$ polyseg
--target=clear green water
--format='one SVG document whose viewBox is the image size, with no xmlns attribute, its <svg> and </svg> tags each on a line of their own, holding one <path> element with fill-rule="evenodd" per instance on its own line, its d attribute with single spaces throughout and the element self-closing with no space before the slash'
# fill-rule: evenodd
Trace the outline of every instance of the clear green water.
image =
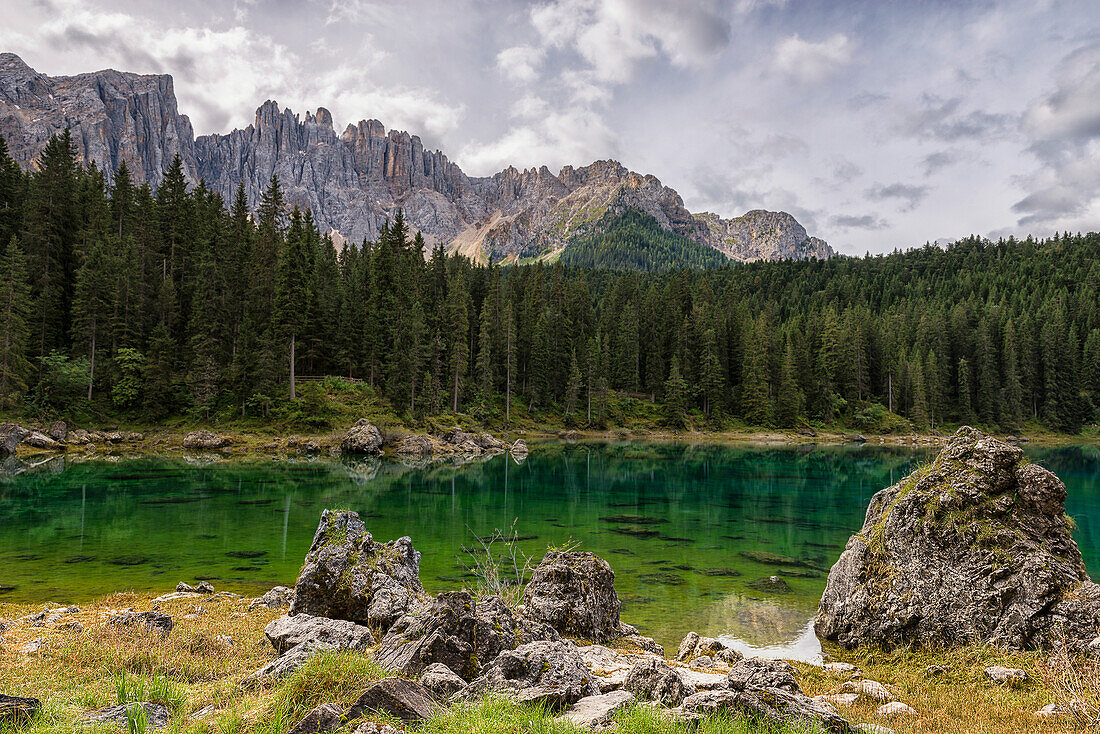
<svg viewBox="0 0 1100 734">
<path fill-rule="evenodd" d="M 503 455 L 476 464 L 413 467 L 394 462 L 343 464 L 327 460 L 200 464 L 177 458 L 130 458 L 68 462 L 59 458 L 33 471 L 0 477 L 0 601 L 81 601 L 124 589 L 166 591 L 180 581 L 210 580 L 219 588 L 251 594 L 277 584 L 292 585 L 324 507 L 356 509 L 378 540 L 410 535 L 423 556 L 420 575 L 429 592 L 470 585 L 458 563 L 459 548 L 472 537 L 517 523 L 525 551 L 538 557 L 547 546 L 574 540 L 609 560 L 616 572 L 624 618 L 669 647 L 690 630 L 723 637 L 732 644 L 816 648 L 808 627 L 829 568 L 861 521 L 870 495 L 906 475 L 927 453 L 878 447 L 747 448 L 728 445 L 632 444 L 540 445 L 522 465 Z M 1070 489 L 1069 511 L 1078 521 L 1077 537 L 1090 569 L 1100 568 L 1100 454 L 1095 447 L 1029 451 L 1033 458 L 1059 474 Z M 751 583 L 774 573 L 783 577 L 791 589 L 785 593 L 755 590 Z M 747 557 L 760 551 L 787 556 L 790 562 L 779 563 Z"/>
</svg>

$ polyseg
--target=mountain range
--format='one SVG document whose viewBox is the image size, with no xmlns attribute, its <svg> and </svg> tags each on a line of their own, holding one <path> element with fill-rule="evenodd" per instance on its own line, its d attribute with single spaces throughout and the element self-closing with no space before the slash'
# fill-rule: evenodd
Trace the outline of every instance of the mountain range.
<svg viewBox="0 0 1100 734">
<path fill-rule="evenodd" d="M 715 250 L 734 261 L 825 258 L 835 254 L 825 241 L 811 237 L 790 213 L 754 210 L 728 220 L 711 212 L 689 213 L 678 193 L 653 176 L 631 172 L 614 160 L 601 160 L 582 167 L 565 166 L 555 175 L 546 166 L 523 170 L 511 167 L 487 177 L 468 176 L 439 150 L 426 150 L 418 136 L 386 128 L 378 120 L 364 120 L 337 133 L 330 112 L 323 107 L 301 116 L 269 100 L 257 109 L 254 123 L 229 133 L 195 136 L 189 118 L 179 112 L 171 75 L 144 75 L 108 70 L 54 78 L 37 72 L 12 53 L 0 53 L 0 132 L 19 165 L 30 170 L 50 137 L 69 127 L 80 159 L 112 173 L 125 160 L 135 180 L 156 187 L 176 154 L 180 154 L 186 175 L 193 184 L 201 180 L 229 201 L 242 181 L 250 206 L 255 207 L 273 174 L 278 176 L 289 203 L 311 210 L 319 226 L 341 242 L 376 238 L 380 228 L 401 207 L 411 228 L 421 232 L 429 245 L 439 244 L 485 263 L 558 257 L 566 248 L 613 228 L 623 216 L 635 211 L 652 218 L 658 228 Z"/>
</svg>

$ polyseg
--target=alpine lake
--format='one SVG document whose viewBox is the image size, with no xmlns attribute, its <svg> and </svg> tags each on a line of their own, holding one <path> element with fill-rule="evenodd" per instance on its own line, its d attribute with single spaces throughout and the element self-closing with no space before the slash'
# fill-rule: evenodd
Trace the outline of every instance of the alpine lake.
<svg viewBox="0 0 1100 734">
<path fill-rule="evenodd" d="M 860 528 L 869 498 L 932 457 L 931 450 L 870 445 L 770 447 L 707 443 L 535 443 L 525 462 L 504 454 L 469 463 L 405 463 L 394 460 L 342 461 L 326 458 L 222 460 L 207 456 L 56 457 L 32 468 L 10 463 L 0 477 L 0 601 L 77 603 L 123 590 L 168 592 L 180 581 L 209 580 L 218 589 L 254 596 L 276 585 L 293 585 L 324 508 L 357 510 L 377 541 L 408 535 L 422 555 L 421 578 L 428 592 L 476 587 L 477 581 L 465 568 L 463 550 L 497 530 L 519 533 L 518 547 L 537 562 L 547 547 L 571 544 L 604 557 L 613 567 L 624 620 L 673 651 L 683 635 L 693 630 L 755 655 L 813 659 L 821 650 L 811 624 L 827 574 L 850 536 Z M 1077 523 L 1075 534 L 1090 572 L 1100 571 L 1100 449 L 1094 446 L 1025 449 L 1030 458 L 1060 475 L 1069 490 L 1067 510 Z"/>
</svg>

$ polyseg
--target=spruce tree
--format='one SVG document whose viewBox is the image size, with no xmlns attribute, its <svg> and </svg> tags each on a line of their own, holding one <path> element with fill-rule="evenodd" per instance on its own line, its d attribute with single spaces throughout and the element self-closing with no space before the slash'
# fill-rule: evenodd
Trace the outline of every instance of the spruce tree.
<svg viewBox="0 0 1100 734">
<path fill-rule="evenodd" d="M 277 264 L 277 275 L 275 293 L 275 312 L 273 316 L 276 331 L 286 350 L 289 373 L 290 399 L 297 398 L 296 388 L 297 339 L 309 321 L 310 264 L 308 234 L 299 210 L 295 208 L 291 214 L 290 223 Z"/>
<path fill-rule="evenodd" d="M 9 408 L 15 404 L 16 396 L 26 389 L 31 366 L 28 356 L 30 289 L 27 279 L 25 255 L 18 238 L 12 237 L 0 259 L 0 407 Z"/>
<path fill-rule="evenodd" d="M 90 365 L 90 371 L 87 397 L 90 401 L 93 396 L 98 349 L 106 342 L 109 346 L 109 340 L 102 338 L 108 335 L 114 307 L 113 286 L 115 282 L 114 261 L 108 240 L 100 240 L 93 245 L 77 275 L 73 311 L 74 328 L 87 351 Z"/>
<path fill-rule="evenodd" d="M 686 424 L 686 403 L 688 386 L 681 373 L 678 355 L 673 357 L 670 363 L 669 376 L 664 385 L 664 400 L 666 419 L 672 427 L 683 428 Z"/>
</svg>

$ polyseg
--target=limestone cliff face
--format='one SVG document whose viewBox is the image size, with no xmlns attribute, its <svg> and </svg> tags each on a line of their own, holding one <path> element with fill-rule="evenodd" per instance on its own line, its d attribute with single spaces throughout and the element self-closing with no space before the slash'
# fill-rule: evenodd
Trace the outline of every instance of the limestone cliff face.
<svg viewBox="0 0 1100 734">
<path fill-rule="evenodd" d="M 0 133 L 7 142 L 12 156 L 24 167 L 31 167 L 41 150 L 52 135 L 69 127 L 79 156 L 113 172 L 124 159 L 136 180 L 156 186 L 176 153 L 181 155 L 186 171 L 193 177 L 197 169 L 193 131 L 189 119 L 178 113 L 172 78 L 168 75 L 138 75 L 109 70 L 66 77 L 48 77 L 33 70 L 14 54 L 0 54 Z"/>
<path fill-rule="evenodd" d="M 69 126 L 81 158 L 112 173 L 124 159 L 138 181 L 158 185 L 174 154 L 179 153 L 192 183 L 202 179 L 229 202 L 242 181 L 250 205 L 255 208 L 272 175 L 278 176 L 290 203 L 311 209 L 319 226 L 353 243 L 376 237 L 383 223 L 402 207 L 409 222 L 429 242 L 483 261 L 497 262 L 553 256 L 572 241 L 598 230 L 610 219 L 632 207 L 654 217 L 660 226 L 716 248 L 734 260 L 828 257 L 834 253 L 825 242 L 809 236 L 795 218 L 783 212 L 754 211 L 729 221 L 710 213 L 692 215 L 678 194 L 653 176 L 631 172 L 615 161 L 600 161 L 578 168 L 567 166 L 555 174 L 545 167 L 520 171 L 512 166 L 490 177 L 469 177 L 440 151 L 426 150 L 418 136 L 386 129 L 378 120 L 365 120 L 336 133 L 331 114 L 323 107 L 302 117 L 270 100 L 257 109 L 254 123 L 224 135 L 194 136 L 189 120 L 177 110 L 172 81 L 169 75 L 136 75 L 109 70 L 70 77 L 48 77 L 34 71 L 13 54 L 0 54 L 0 131 L 19 164 L 30 169 L 50 136 Z"/>
</svg>

